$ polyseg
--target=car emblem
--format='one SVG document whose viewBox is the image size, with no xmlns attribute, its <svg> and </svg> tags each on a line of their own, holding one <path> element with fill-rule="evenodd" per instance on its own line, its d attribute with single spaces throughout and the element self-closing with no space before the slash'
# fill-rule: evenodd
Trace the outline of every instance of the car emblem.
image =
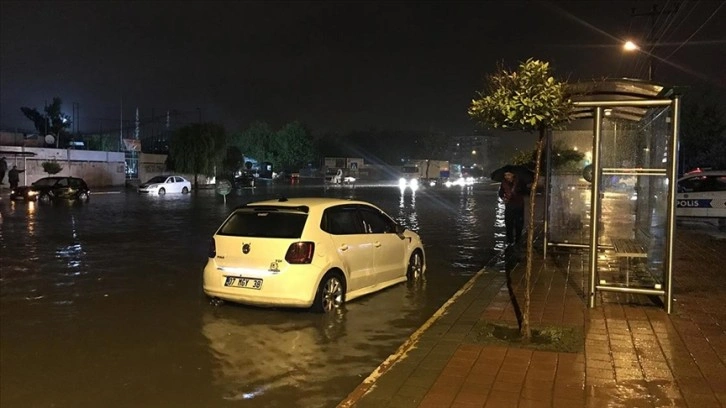
<svg viewBox="0 0 726 408">
<path fill-rule="evenodd" d="M 242 248 L 242 252 L 245 254 L 248 254 L 250 251 L 250 245 L 249 243 L 245 243 Z"/>
</svg>

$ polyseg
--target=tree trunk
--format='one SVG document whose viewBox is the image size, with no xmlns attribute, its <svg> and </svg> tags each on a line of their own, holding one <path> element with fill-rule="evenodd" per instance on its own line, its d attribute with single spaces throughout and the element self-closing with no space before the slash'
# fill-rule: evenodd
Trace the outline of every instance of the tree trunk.
<svg viewBox="0 0 726 408">
<path fill-rule="evenodd" d="M 546 128 L 539 128 L 539 138 L 537 142 L 536 156 L 534 178 L 530 192 L 529 219 L 527 237 L 527 245 L 526 254 L 527 260 L 526 264 L 525 277 L 524 309 L 522 315 L 521 335 L 525 341 L 531 340 L 531 331 L 529 318 L 530 316 L 531 291 L 532 260 L 534 252 L 533 248 L 534 234 L 535 204 L 537 186 L 540 173 L 542 151 L 546 132 Z"/>
</svg>

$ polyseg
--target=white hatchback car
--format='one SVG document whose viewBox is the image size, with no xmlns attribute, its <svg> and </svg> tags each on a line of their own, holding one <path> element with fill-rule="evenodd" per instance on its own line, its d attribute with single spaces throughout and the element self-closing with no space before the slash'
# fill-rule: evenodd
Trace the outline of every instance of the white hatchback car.
<svg viewBox="0 0 726 408">
<path fill-rule="evenodd" d="M 167 193 L 179 193 L 186 194 L 191 191 L 191 182 L 180 176 L 171 175 L 167 176 L 157 176 L 152 178 L 138 187 L 138 192 L 145 193 L 163 195 Z"/>
<path fill-rule="evenodd" d="M 211 298 L 259 306 L 311 308 L 319 312 L 329 312 L 347 301 L 408 280 L 416 282 L 424 277 L 425 259 L 423 245 L 419 235 L 398 224 L 380 209 L 367 202 L 328 198 L 280 198 L 282 199 L 249 203 L 234 210 L 216 231 L 210 244 L 209 258 L 203 273 L 203 291 Z"/>
<path fill-rule="evenodd" d="M 676 206 L 676 215 L 680 217 L 719 218 L 719 225 L 726 226 L 726 171 L 702 171 L 688 174 L 678 180 Z"/>
</svg>

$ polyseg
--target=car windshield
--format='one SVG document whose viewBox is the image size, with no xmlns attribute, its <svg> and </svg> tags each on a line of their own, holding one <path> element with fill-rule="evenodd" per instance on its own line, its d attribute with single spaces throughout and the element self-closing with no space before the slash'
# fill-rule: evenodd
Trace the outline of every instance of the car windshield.
<svg viewBox="0 0 726 408">
<path fill-rule="evenodd" d="M 60 179 L 54 178 L 42 178 L 33 183 L 31 183 L 35 186 L 50 186 L 55 185 L 58 181 Z"/>
<path fill-rule="evenodd" d="M 163 183 L 166 181 L 167 177 L 168 176 L 157 176 L 152 178 L 146 183 L 149 184 L 154 184 Z"/>
<path fill-rule="evenodd" d="M 253 237 L 278 238 L 300 238 L 304 226 L 307 219 L 307 214 L 296 211 L 274 210 L 264 209 L 266 210 L 248 208 L 236 211 L 225 223 L 220 229 L 218 235 Z"/>
</svg>

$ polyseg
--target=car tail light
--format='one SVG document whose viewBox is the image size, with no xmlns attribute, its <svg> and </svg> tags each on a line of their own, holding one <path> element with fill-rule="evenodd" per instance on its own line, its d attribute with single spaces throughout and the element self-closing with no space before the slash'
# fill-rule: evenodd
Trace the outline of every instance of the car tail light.
<svg viewBox="0 0 726 408">
<path fill-rule="evenodd" d="M 214 238 L 211 238 L 210 241 L 208 252 L 208 257 L 211 258 L 215 258 L 216 256 L 216 244 Z"/>
<path fill-rule="evenodd" d="M 314 242 L 297 242 L 290 245 L 286 254 L 285 259 L 288 263 L 293 264 L 311 264 L 314 252 Z"/>
</svg>

